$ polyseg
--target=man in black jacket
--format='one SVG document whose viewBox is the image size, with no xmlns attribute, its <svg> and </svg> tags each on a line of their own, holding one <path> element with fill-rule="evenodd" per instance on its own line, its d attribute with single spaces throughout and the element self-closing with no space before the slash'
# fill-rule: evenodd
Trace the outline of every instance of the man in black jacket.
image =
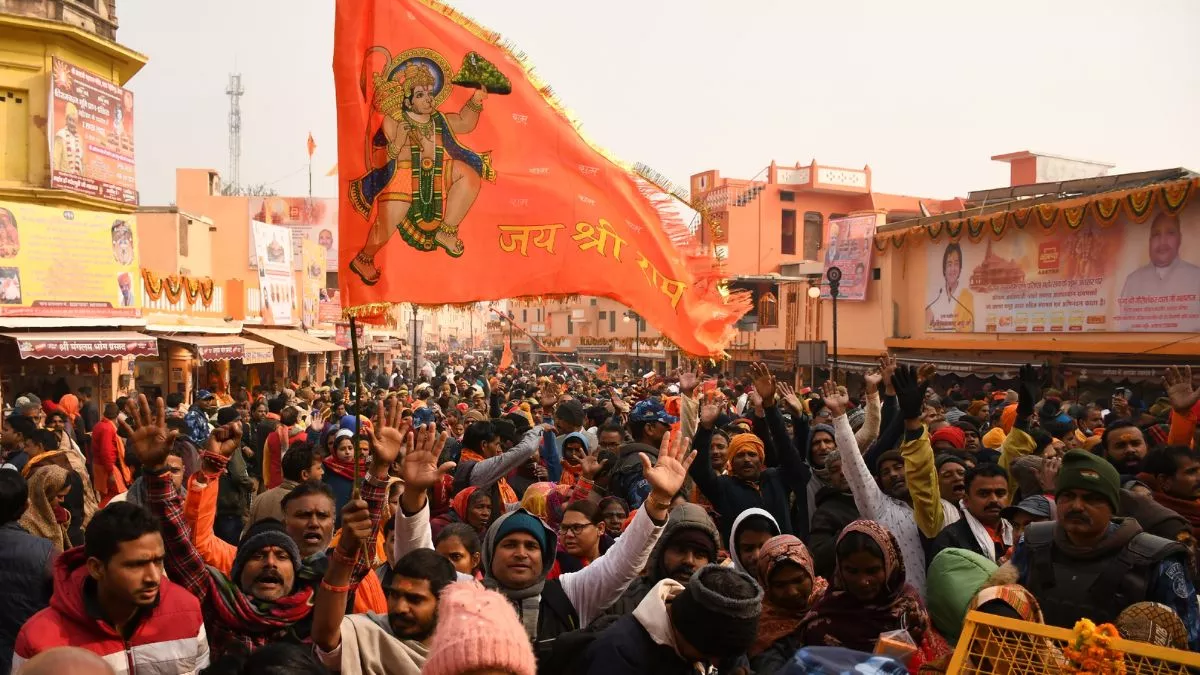
<svg viewBox="0 0 1200 675">
<path fill-rule="evenodd" d="M 1014 543 L 1012 525 L 1001 516 L 1002 512 L 1009 502 L 1007 471 L 995 464 L 985 463 L 969 470 L 964 478 L 965 495 L 961 503 L 964 517 L 944 528 L 933 542 L 933 547 L 926 560 L 930 561 L 944 548 L 958 548 L 972 551 L 997 562 L 1004 558 Z"/>
<path fill-rule="evenodd" d="M 835 452 L 826 459 L 825 480 L 828 484 L 820 489 L 816 496 L 816 510 L 813 515 L 808 542 L 809 549 L 814 559 L 814 567 L 817 575 L 827 578 L 833 578 L 836 564 L 836 542 L 843 529 L 852 522 L 860 518 L 860 514 L 851 492 L 843 474 L 840 455 Z"/>
<path fill-rule="evenodd" d="M 740 442 L 736 434 L 731 442 L 728 475 L 717 475 L 711 464 L 709 450 L 713 427 L 719 411 L 716 406 L 705 405 L 701 410 L 700 423 L 692 445 L 700 454 L 691 467 L 690 475 L 700 490 L 720 515 L 721 540 L 730 548 L 729 536 L 733 521 L 741 513 L 750 508 L 763 508 L 772 515 L 783 533 L 806 537 L 807 511 L 806 488 L 812 473 L 801 452 L 796 448 L 787 432 L 777 404 L 775 380 L 763 363 L 753 365 L 755 390 L 762 398 L 768 432 L 767 438 L 758 437 L 761 443 Z M 799 417 L 795 424 L 796 437 L 808 439 L 809 433 L 807 418 Z M 794 493 L 802 497 L 796 501 L 797 509 L 805 507 L 800 522 L 793 522 L 791 515 L 791 498 Z M 769 467 L 772 458 L 777 458 L 779 467 Z"/>
</svg>

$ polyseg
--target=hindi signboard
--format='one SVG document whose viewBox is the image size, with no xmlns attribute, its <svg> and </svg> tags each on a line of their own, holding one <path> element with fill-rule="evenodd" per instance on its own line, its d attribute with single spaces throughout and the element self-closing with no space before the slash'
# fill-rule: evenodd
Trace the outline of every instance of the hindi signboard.
<svg viewBox="0 0 1200 675">
<path fill-rule="evenodd" d="M 77 67 L 53 56 L 49 93 L 47 129 L 50 153 L 50 187 L 126 204 L 138 204 L 135 175 L 133 120 L 133 93 L 114 84 L 96 74 Z"/>
<path fill-rule="evenodd" d="M 291 197 L 266 196 L 249 198 L 250 220 L 286 227 L 291 233 L 294 261 L 300 270 L 303 241 L 310 241 L 319 245 L 324 253 L 324 271 L 337 272 L 338 253 L 337 202 L 331 198 Z M 252 255 L 251 266 L 256 265 Z"/>
<path fill-rule="evenodd" d="M 20 203 L 0 202 L 0 316 L 100 318 L 140 317 L 141 294 L 136 283 L 140 272 L 136 239 L 136 220 L 134 215 L 63 209 Z"/>
<path fill-rule="evenodd" d="M 957 241 L 928 243 L 925 307 L 925 325 L 928 332 L 1062 333 L 1085 332 L 1200 332 L 1200 210 L 1190 204 L 1176 216 L 1162 211 L 1140 225 L 1122 215 L 1110 225 L 1101 227 L 1089 214 L 1077 229 L 1059 228 L 1047 234 L 1034 229 L 1009 227 L 998 241 L 986 234 L 976 243 L 963 236 Z"/>
</svg>

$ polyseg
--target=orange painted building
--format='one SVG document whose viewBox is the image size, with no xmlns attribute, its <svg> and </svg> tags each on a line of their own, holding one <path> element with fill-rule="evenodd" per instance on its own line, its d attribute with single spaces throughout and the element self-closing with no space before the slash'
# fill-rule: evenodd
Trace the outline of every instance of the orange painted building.
<svg viewBox="0 0 1200 675">
<path fill-rule="evenodd" d="M 739 330 L 729 349 L 735 370 L 742 370 L 749 361 L 763 360 L 780 371 L 796 371 L 796 343 L 823 339 L 823 303 L 809 298 L 807 288 L 820 282 L 831 219 L 874 214 L 879 225 L 961 208 L 962 201 L 894 195 L 873 191 L 870 166 L 859 169 L 820 165 L 815 160 L 807 165 L 782 166 L 774 162 L 750 180 L 723 177 L 714 169 L 691 176 L 691 192 L 703 206 L 704 221 L 698 232 L 699 241 L 723 260 L 733 289 L 750 291 L 755 307 L 738 325 Z M 892 302 L 887 286 L 868 281 L 865 302 L 839 302 L 839 320 L 861 324 L 862 335 L 854 345 L 840 344 L 842 354 L 878 353 L 882 349 L 883 326 L 877 324 L 878 307 Z"/>
</svg>

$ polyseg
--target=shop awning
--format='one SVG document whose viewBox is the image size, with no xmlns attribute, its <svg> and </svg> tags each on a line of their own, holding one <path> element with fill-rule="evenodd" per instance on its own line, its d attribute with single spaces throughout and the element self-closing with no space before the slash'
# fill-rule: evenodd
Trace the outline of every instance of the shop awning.
<svg viewBox="0 0 1200 675">
<path fill-rule="evenodd" d="M 301 331 L 292 329 L 254 329 L 246 328 L 245 332 L 274 344 L 279 345 L 299 353 L 308 354 L 316 354 L 344 350 L 344 348 L 332 342 L 313 337 Z"/>
<path fill-rule="evenodd" d="M 247 365 L 270 363 L 274 363 L 274 346 L 258 342 L 239 336 L 237 339 L 243 343 L 244 349 L 243 363 Z"/>
<path fill-rule="evenodd" d="M 98 358 L 132 356 L 156 356 L 158 352 L 156 338 L 136 332 L 91 332 L 79 331 L 74 332 L 20 333 L 4 333 L 0 335 L 16 341 L 21 358 Z"/>
<path fill-rule="evenodd" d="M 171 336 L 162 336 L 161 339 L 187 345 L 193 348 L 201 361 L 243 359 L 246 353 L 246 346 L 241 337 L 228 335 L 213 336 L 207 335 L 175 335 Z"/>
</svg>

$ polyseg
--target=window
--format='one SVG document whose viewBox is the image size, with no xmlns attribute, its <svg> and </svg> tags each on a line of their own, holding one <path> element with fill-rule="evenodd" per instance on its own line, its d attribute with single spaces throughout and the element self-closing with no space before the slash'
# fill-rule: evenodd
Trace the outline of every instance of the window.
<svg viewBox="0 0 1200 675">
<path fill-rule="evenodd" d="M 178 256 L 189 256 L 189 236 L 190 226 L 192 222 L 191 218 L 179 217 L 178 221 L 179 225 L 178 229 L 179 235 L 179 249 Z"/>
<path fill-rule="evenodd" d="M 602 310 L 603 311 L 600 311 L 598 316 L 599 320 L 603 321 L 606 318 L 607 312 Z"/>
<path fill-rule="evenodd" d="M 638 322 L 640 331 L 645 332 L 647 331 L 647 324 L 644 318 L 639 317 Z"/>
<path fill-rule="evenodd" d="M 29 121 L 31 116 L 28 103 L 28 90 L 1 89 L 0 94 L 0 157 L 0 181 L 28 182 Z"/>
<path fill-rule="evenodd" d="M 761 296 L 758 303 L 758 324 L 759 328 L 770 328 L 778 326 L 778 315 L 777 300 L 775 294 L 768 291 Z"/>
<path fill-rule="evenodd" d="M 784 202 L 795 202 L 795 193 L 791 191 L 780 191 L 780 200 Z"/>
<path fill-rule="evenodd" d="M 609 320 L 609 332 L 616 332 L 616 321 L 617 311 L 611 311 L 608 316 Z"/>
<path fill-rule="evenodd" d="M 809 211 L 804 214 L 803 246 L 803 255 L 805 260 L 820 260 L 819 253 L 822 247 L 823 233 L 823 219 L 821 213 Z"/>
<path fill-rule="evenodd" d="M 522 312 L 522 320 L 523 324 L 528 322 L 527 309 L 523 309 Z"/>
<path fill-rule="evenodd" d="M 781 240 L 780 249 L 782 254 L 789 255 L 794 255 L 796 251 L 796 213 L 794 210 L 786 209 L 782 211 L 781 230 Z"/>
<path fill-rule="evenodd" d="M 590 301 L 590 306 L 597 306 L 598 302 L 597 298 L 591 298 Z"/>
<path fill-rule="evenodd" d="M 570 335 L 574 333 L 574 322 L 572 316 L 568 315 L 567 318 L 567 334 Z"/>
</svg>

